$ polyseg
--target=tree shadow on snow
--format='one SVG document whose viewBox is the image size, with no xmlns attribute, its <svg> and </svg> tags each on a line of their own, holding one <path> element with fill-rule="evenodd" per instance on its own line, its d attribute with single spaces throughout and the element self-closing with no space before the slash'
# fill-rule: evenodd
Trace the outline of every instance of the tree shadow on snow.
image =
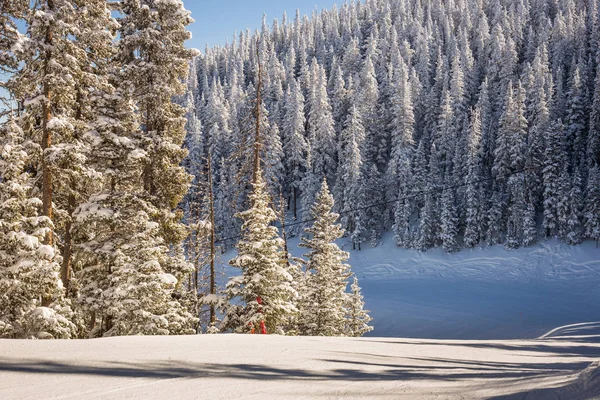
<svg viewBox="0 0 600 400">
<path fill-rule="evenodd" d="M 508 342 L 501 343 L 489 342 L 445 342 L 435 343 L 431 341 L 427 342 L 411 342 L 395 340 L 377 341 L 372 341 L 376 343 L 382 343 L 412 345 L 461 347 L 470 348 L 489 349 L 504 350 L 512 352 L 534 352 L 547 353 L 547 355 L 555 355 L 559 357 L 600 357 L 600 346 L 594 345 L 595 341 L 588 341 L 584 339 L 576 340 L 570 338 L 570 342 L 582 343 L 574 346 L 568 345 L 551 344 L 546 341 L 540 340 L 538 345 L 531 342 L 524 344 L 511 344 Z"/>
<path fill-rule="evenodd" d="M 376 363 L 339 359 L 320 360 L 325 368 L 330 364 L 333 368 L 318 371 L 252 364 L 214 364 L 190 363 L 174 361 L 141 364 L 112 362 L 99 365 L 73 364 L 58 362 L 39 361 L 21 362 L 9 359 L 0 359 L 0 372 L 12 372 L 38 374 L 42 373 L 64 375 L 91 375 L 109 377 L 162 379 L 183 378 L 221 378 L 255 380 L 316 380 L 339 381 L 394 381 L 417 380 L 441 380 L 445 381 L 473 379 L 507 379 L 540 377 L 565 374 L 584 369 L 590 363 L 549 363 L 523 364 L 492 362 L 477 362 L 443 359 L 415 359 L 414 361 L 426 361 L 426 364 L 414 362 L 394 363 Z"/>
</svg>

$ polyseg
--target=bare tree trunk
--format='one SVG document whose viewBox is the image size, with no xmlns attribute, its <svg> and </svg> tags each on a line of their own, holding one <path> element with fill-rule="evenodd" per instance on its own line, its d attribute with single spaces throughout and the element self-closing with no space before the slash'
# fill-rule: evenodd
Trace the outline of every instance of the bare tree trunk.
<svg viewBox="0 0 600 400">
<path fill-rule="evenodd" d="M 279 217 L 281 224 L 282 234 L 282 238 L 284 242 L 284 258 L 286 262 L 286 266 L 289 268 L 290 266 L 288 246 L 288 242 L 286 229 L 285 218 L 285 208 L 283 196 L 280 192 L 280 208 Z"/>
<path fill-rule="evenodd" d="M 293 219 L 296 220 L 297 220 L 297 190 L 295 186 L 293 189 Z"/>
<path fill-rule="evenodd" d="M 52 117 L 51 110 L 51 103 L 52 94 L 47 79 L 44 79 L 43 88 L 43 93 L 45 98 L 42 109 L 42 141 L 41 145 L 43 153 L 42 162 L 42 214 L 52 220 L 53 218 L 53 208 L 52 203 L 53 199 L 52 180 L 52 175 L 46 159 L 46 152 L 52 145 L 52 133 L 48 127 L 48 123 Z M 49 74 L 50 62 L 52 58 L 52 52 L 51 48 L 53 43 L 53 32 L 51 26 L 46 29 L 45 41 L 46 49 L 43 70 L 43 77 L 46 78 Z M 53 245 L 53 231 L 51 228 L 46 234 L 44 241 L 46 245 Z M 54 0 L 47 0 L 48 9 L 54 10 Z"/>
<path fill-rule="evenodd" d="M 72 223 L 73 215 L 76 205 L 76 200 L 73 192 L 69 194 L 68 201 L 68 207 L 67 211 L 69 216 L 65 227 L 65 231 L 63 255 L 63 262 L 61 268 L 61 279 L 67 296 L 69 294 L 70 286 L 70 282 L 72 274 L 73 243 L 72 232 Z"/>
<path fill-rule="evenodd" d="M 92 331 L 96 328 L 96 312 L 92 312 L 90 321 L 89 330 Z"/>
<path fill-rule="evenodd" d="M 215 237 L 215 227 L 214 204 L 213 182 L 212 177 L 212 162 L 209 154 L 208 161 L 208 172 L 209 190 L 210 226 L 211 224 L 210 231 L 210 295 L 216 295 L 216 281 L 215 260 L 216 256 Z M 210 324 L 214 323 L 216 320 L 216 312 L 214 303 L 210 303 Z"/>
<path fill-rule="evenodd" d="M 259 45 L 257 45 L 257 53 L 258 73 L 256 91 L 256 95 L 255 116 L 256 120 L 255 127 L 254 158 L 253 182 L 256 183 L 258 178 L 260 167 L 261 133 L 260 135 L 261 127 L 262 89 L 263 82 L 262 77 L 262 65 L 260 57 L 260 52 Z"/>
</svg>

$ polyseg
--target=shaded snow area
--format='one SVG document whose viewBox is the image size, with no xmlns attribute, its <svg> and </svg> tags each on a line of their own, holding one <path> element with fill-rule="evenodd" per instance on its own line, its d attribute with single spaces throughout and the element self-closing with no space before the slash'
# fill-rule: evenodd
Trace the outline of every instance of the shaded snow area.
<svg viewBox="0 0 600 400">
<path fill-rule="evenodd" d="M 546 241 L 528 248 L 508 250 L 502 246 L 468 249 L 449 254 L 438 248 L 424 252 L 396 247 L 391 233 L 383 237 L 381 246 L 372 248 L 364 244 L 361 251 L 353 250 L 347 239 L 338 241 L 341 248 L 350 253 L 349 261 L 363 291 L 366 309 L 370 310 L 375 329 L 366 335 L 372 337 L 398 337 L 440 339 L 534 339 L 556 327 L 590 321 L 600 321 L 600 251 L 592 241 L 572 247 L 555 240 Z M 292 238 L 289 243 L 290 252 L 295 256 L 301 256 L 306 250 L 298 247 L 299 238 Z M 225 279 L 240 272 L 234 268 L 226 267 L 224 273 Z M 236 252 L 230 251 L 220 258 L 224 265 Z"/>
<path fill-rule="evenodd" d="M 596 361 L 600 356 L 600 344 L 582 342 L 577 339 L 561 340 L 550 339 L 527 341 L 466 341 L 369 338 L 327 338 L 248 335 L 204 335 L 180 337 L 126 337 L 77 341 L 20 341 L 0 340 L 0 398 L 4 400 L 41 399 L 384 399 L 589 399 L 600 393 L 600 368 Z"/>
<path fill-rule="evenodd" d="M 569 246 L 556 241 L 548 241 L 529 248 L 508 251 L 502 246 L 471 249 L 449 254 L 440 249 L 423 252 L 398 248 L 390 235 L 385 235 L 380 246 L 373 248 L 365 246 L 362 251 L 354 251 L 348 242 L 340 241 L 341 247 L 350 253 L 350 263 L 362 286 L 366 305 L 373 319 L 374 331 L 367 335 L 373 337 L 403 337 L 437 339 L 534 339 L 556 327 L 576 323 L 600 320 L 600 251 L 592 241 L 578 246 Z M 298 239 L 293 238 L 290 243 L 291 252 L 297 257 L 305 250 L 297 247 Z M 226 269 L 227 276 L 238 272 L 233 269 Z M 231 256 L 231 252 L 225 255 L 224 262 Z"/>
</svg>

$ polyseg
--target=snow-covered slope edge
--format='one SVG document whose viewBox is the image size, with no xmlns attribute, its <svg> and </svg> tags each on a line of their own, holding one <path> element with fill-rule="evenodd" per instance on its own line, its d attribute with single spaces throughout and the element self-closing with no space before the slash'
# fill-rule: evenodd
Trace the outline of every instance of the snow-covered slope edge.
<svg viewBox="0 0 600 400">
<path fill-rule="evenodd" d="M 455 253 L 448 253 L 439 248 L 425 252 L 403 249 L 396 246 L 391 233 L 384 236 L 380 246 L 374 248 L 368 247 L 360 251 L 351 251 L 351 245 L 346 244 L 345 249 L 351 252 L 350 262 L 361 279 L 375 280 L 405 277 L 432 277 L 480 280 L 489 282 L 496 281 L 544 281 L 551 282 L 562 280 L 572 282 L 579 281 L 583 283 L 591 281 L 600 282 L 600 251 L 592 240 L 576 246 L 571 246 L 556 240 L 543 241 L 533 246 L 510 251 L 501 245 L 463 250 Z"/>
</svg>

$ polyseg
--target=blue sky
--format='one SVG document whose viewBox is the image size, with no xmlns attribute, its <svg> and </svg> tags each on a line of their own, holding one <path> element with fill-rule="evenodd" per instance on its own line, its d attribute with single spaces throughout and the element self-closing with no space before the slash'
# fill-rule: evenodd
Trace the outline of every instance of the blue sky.
<svg viewBox="0 0 600 400">
<path fill-rule="evenodd" d="M 297 8 L 303 14 L 310 14 L 316 7 L 320 10 L 324 8 L 329 9 L 335 4 L 342 5 L 344 0 L 183 0 L 186 8 L 191 11 L 196 23 L 187 28 L 192 31 L 193 38 L 187 45 L 202 50 L 207 43 L 211 46 L 225 43 L 227 38 L 231 41 L 234 31 L 239 32 L 248 28 L 252 30 L 260 28 L 263 14 L 267 13 L 267 20 L 270 24 L 275 17 L 281 21 L 282 12 L 286 11 L 289 19 L 293 19 Z"/>
</svg>

